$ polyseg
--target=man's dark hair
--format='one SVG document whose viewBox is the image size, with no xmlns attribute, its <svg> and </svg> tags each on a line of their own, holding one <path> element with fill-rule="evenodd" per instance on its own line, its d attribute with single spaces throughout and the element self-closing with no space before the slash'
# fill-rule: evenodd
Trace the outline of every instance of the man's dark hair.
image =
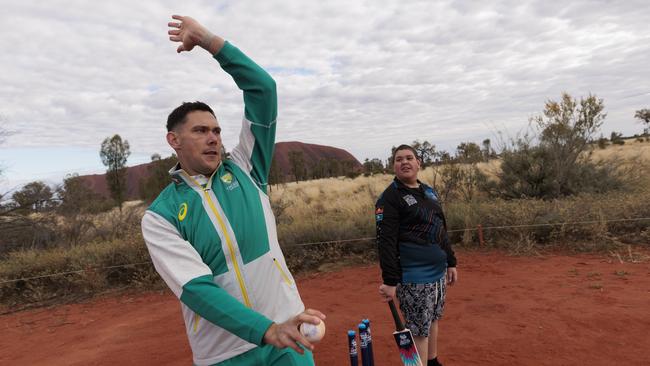
<svg viewBox="0 0 650 366">
<path fill-rule="evenodd" d="M 409 150 L 413 153 L 416 158 L 416 159 L 421 160 L 417 152 L 414 148 L 409 145 L 405 144 L 402 144 L 393 150 L 391 158 L 391 164 L 395 163 L 394 162 L 395 156 L 398 151 L 405 150 Z"/>
<path fill-rule="evenodd" d="M 195 102 L 185 102 L 172 111 L 169 115 L 167 121 L 167 130 L 171 131 L 180 124 L 184 123 L 186 118 L 187 114 L 193 111 L 206 111 L 212 114 L 216 118 L 215 114 L 211 108 L 206 104 L 202 102 L 197 101 Z"/>
</svg>

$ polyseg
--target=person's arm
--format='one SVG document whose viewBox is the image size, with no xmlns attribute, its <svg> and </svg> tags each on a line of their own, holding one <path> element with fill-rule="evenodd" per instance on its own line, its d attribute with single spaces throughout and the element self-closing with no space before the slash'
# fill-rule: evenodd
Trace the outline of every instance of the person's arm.
<svg viewBox="0 0 650 366">
<path fill-rule="evenodd" d="M 277 109 L 277 96 L 275 82 L 270 75 L 235 47 L 226 42 L 220 52 L 214 56 L 224 70 L 232 76 L 237 85 L 243 92 L 245 108 L 243 121 L 238 144 L 231 152 L 232 160 L 250 174 L 262 190 L 266 190 L 273 155 L 275 140 Z"/>
<path fill-rule="evenodd" d="M 448 284 L 452 285 L 456 282 L 458 277 L 456 268 L 457 264 L 457 260 L 450 241 L 447 230 L 447 224 L 444 212 L 442 212 L 442 206 L 439 200 L 438 194 L 434 191 L 435 196 L 438 200 L 438 202 L 441 206 L 441 212 L 444 232 L 442 238 L 441 247 L 445 252 L 447 256 L 447 280 Z"/>
<path fill-rule="evenodd" d="M 456 267 L 457 265 L 457 260 L 448 236 L 447 229 L 446 220 L 443 215 L 444 230 L 444 234 L 443 241 L 441 246 L 447 255 L 447 280 L 448 284 L 453 285 L 457 280 L 458 276 Z"/>
<path fill-rule="evenodd" d="M 382 274 L 383 285 L 380 289 L 380 293 L 388 297 L 394 296 L 394 288 L 401 280 L 401 267 L 399 261 L 399 250 L 398 246 L 399 226 L 399 213 L 398 206 L 394 201 L 391 190 L 387 190 L 380 197 L 377 202 L 375 207 L 377 244 Z M 393 287 L 393 289 L 385 287 Z"/>
<path fill-rule="evenodd" d="M 279 348 L 291 347 L 300 353 L 304 351 L 295 343 L 297 342 L 312 350 L 313 346 L 298 330 L 298 324 L 305 322 L 316 324 L 325 319 L 325 315 L 316 310 L 308 309 L 283 323 L 275 323 L 261 314 L 247 307 L 213 282 L 213 273 L 189 242 L 184 240 L 173 225 L 162 217 L 151 211 L 147 211 L 142 220 L 142 232 L 148 250 L 157 271 L 174 294 L 189 308 L 201 317 L 249 342 L 257 345 L 270 344 Z"/>
<path fill-rule="evenodd" d="M 175 227 L 164 218 L 151 211 L 147 211 L 142 220 L 142 233 L 153 263 L 157 271 L 174 294 L 193 311 L 201 317 L 251 343 L 261 345 L 265 333 L 273 322 L 261 314 L 248 308 L 216 284 L 213 280 L 213 274 L 211 270 L 202 260 L 199 254 L 190 243 L 183 239 Z"/>
<path fill-rule="evenodd" d="M 209 52 L 220 64 L 222 69 L 232 76 L 237 85 L 243 92 L 245 108 L 243 121 L 238 144 L 231 152 L 231 157 L 235 163 L 251 174 L 257 184 L 262 190 L 266 191 L 274 148 L 275 140 L 277 109 L 277 95 L 275 82 L 269 74 L 234 46 L 212 33 L 191 17 L 175 15 L 171 17 L 181 22 L 171 22 L 167 25 L 172 28 L 169 32 L 171 42 L 181 42 L 176 52 L 191 51 L 196 45 Z"/>
</svg>

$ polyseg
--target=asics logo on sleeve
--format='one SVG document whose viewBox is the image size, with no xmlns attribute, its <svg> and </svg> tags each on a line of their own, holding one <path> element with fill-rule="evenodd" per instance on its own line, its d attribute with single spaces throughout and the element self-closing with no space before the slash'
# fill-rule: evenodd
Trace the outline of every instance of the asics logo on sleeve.
<svg viewBox="0 0 650 366">
<path fill-rule="evenodd" d="M 182 203 L 180 206 L 178 214 L 178 219 L 181 221 L 183 221 L 187 215 L 188 207 L 187 203 Z"/>
</svg>

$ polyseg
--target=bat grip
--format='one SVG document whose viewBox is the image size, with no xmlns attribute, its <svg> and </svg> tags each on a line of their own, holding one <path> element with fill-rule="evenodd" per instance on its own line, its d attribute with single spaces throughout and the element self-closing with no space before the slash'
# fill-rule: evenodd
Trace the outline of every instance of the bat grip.
<svg viewBox="0 0 650 366">
<path fill-rule="evenodd" d="M 394 303 L 392 299 L 388 302 L 395 324 L 397 332 L 398 331 L 405 329 L 404 325 Z"/>
</svg>

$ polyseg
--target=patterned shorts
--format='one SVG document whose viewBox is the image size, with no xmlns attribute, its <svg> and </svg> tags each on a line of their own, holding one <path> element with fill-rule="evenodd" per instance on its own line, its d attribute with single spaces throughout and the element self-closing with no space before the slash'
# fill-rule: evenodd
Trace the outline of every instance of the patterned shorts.
<svg viewBox="0 0 650 366">
<path fill-rule="evenodd" d="M 444 275 L 440 280 L 434 283 L 418 284 L 398 284 L 396 294 L 400 304 L 400 308 L 405 319 L 405 326 L 410 329 L 413 335 L 417 336 L 428 337 L 431 323 L 435 320 L 439 320 L 442 316 L 445 302 L 446 284 L 446 278 Z"/>
</svg>

